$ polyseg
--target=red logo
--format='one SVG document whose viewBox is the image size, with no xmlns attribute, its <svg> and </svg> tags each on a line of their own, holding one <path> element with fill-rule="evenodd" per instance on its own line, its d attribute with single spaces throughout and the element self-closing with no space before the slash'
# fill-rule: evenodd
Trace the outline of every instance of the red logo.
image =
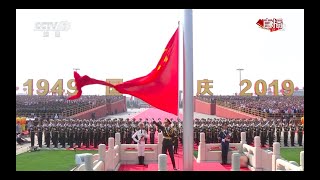
<svg viewBox="0 0 320 180">
<path fill-rule="evenodd" d="M 273 18 L 274 19 L 270 19 L 266 18 L 267 19 L 259 19 L 257 23 L 256 23 L 259 27 L 263 29 L 270 30 L 270 32 L 281 30 L 283 30 L 283 20 L 281 18 L 277 19 Z"/>
</svg>

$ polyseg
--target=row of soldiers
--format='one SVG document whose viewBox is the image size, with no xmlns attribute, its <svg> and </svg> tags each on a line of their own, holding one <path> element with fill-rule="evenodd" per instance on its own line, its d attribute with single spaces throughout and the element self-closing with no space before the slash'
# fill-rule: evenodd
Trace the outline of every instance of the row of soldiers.
<svg viewBox="0 0 320 180">
<path fill-rule="evenodd" d="M 154 118 L 142 120 L 143 119 L 136 120 L 135 118 L 131 119 L 115 118 L 115 119 L 83 120 L 74 120 L 70 119 L 56 120 L 45 120 L 41 121 L 35 125 L 31 124 L 29 128 L 31 139 L 31 146 L 34 146 L 35 135 L 37 135 L 39 147 L 42 147 L 42 140 L 44 135 L 45 145 L 49 148 L 51 141 L 55 148 L 57 148 L 59 142 L 64 149 L 67 143 L 72 149 L 75 144 L 78 148 L 84 146 L 88 149 L 91 145 L 96 149 L 99 143 L 108 144 L 108 137 L 115 137 L 115 133 L 120 133 L 120 141 L 124 144 L 129 144 L 136 143 L 131 139 L 134 132 L 139 129 L 138 124 L 143 121 L 145 129 L 149 134 L 150 144 L 155 144 L 155 132 L 161 132 L 152 122 Z M 281 142 L 281 133 L 283 130 L 284 145 L 288 147 L 288 138 L 290 133 L 291 146 L 294 146 L 295 132 L 298 131 L 298 144 L 302 147 L 302 138 L 304 129 L 302 125 L 296 125 L 292 120 L 288 121 L 286 119 L 280 120 L 246 119 L 231 119 L 219 118 L 197 119 L 194 120 L 194 143 L 198 145 L 200 140 L 200 133 L 204 131 L 206 139 L 206 143 L 219 143 L 218 135 L 221 130 L 224 123 L 228 124 L 228 130 L 231 134 L 231 143 L 239 143 L 241 140 L 241 132 L 246 132 L 246 138 L 247 144 L 252 144 L 255 136 L 261 136 L 261 145 L 263 146 L 267 144 L 267 142 L 271 147 L 274 141 Z M 176 122 L 171 118 L 172 125 L 175 133 L 174 147 L 178 147 L 178 142 L 183 143 L 183 130 L 182 121 L 178 118 Z M 161 120 L 159 117 L 158 121 L 161 125 Z M 148 139 L 145 139 L 147 144 Z"/>
<path fill-rule="evenodd" d="M 246 132 L 246 138 L 247 144 L 253 144 L 254 138 L 256 136 L 260 136 L 261 140 L 261 146 L 265 146 L 268 142 L 269 147 L 272 147 L 274 141 L 279 142 L 281 141 L 281 134 L 283 131 L 283 138 L 284 146 L 288 146 L 288 138 L 290 133 L 290 138 L 291 146 L 295 146 L 295 135 L 298 131 L 298 142 L 299 146 L 302 146 L 302 141 L 304 128 L 302 124 L 297 125 L 293 120 L 287 121 L 286 119 L 280 120 L 268 119 L 227 119 L 221 118 L 207 119 L 201 118 L 203 119 L 195 119 L 194 126 L 194 141 L 198 146 L 200 139 L 200 133 L 204 131 L 205 135 L 206 143 L 220 143 L 218 137 L 219 133 L 222 128 L 222 124 L 226 123 L 228 126 L 228 130 L 231 135 L 230 143 L 239 143 L 241 140 L 241 132 Z"/>
<path fill-rule="evenodd" d="M 38 143 L 39 147 L 42 147 L 43 135 L 45 144 L 49 149 L 51 141 L 54 148 L 57 148 L 59 143 L 63 149 L 67 144 L 71 148 L 84 146 L 88 149 L 92 145 L 95 149 L 100 143 L 108 145 L 108 137 L 115 137 L 115 133 L 120 133 L 120 142 L 124 144 L 128 144 L 137 143 L 132 140 L 132 136 L 135 131 L 139 129 L 138 124 L 142 121 L 141 117 L 137 122 L 134 117 L 131 121 L 129 118 L 125 119 L 121 118 L 118 119 L 80 120 L 62 119 L 64 120 L 45 120 L 35 123 L 32 122 L 28 129 L 30 133 L 31 142 L 31 146 L 34 146 L 35 140 L 35 136 L 39 137 L 38 138 Z M 145 129 L 150 135 L 150 143 L 153 144 L 155 143 L 155 135 L 156 131 L 161 132 L 161 130 L 159 129 L 147 119 L 145 119 L 144 124 Z M 161 123 L 161 119 L 159 117 L 158 121 Z M 148 139 L 145 139 L 147 144 Z M 178 132 L 176 137 L 178 138 Z"/>
</svg>

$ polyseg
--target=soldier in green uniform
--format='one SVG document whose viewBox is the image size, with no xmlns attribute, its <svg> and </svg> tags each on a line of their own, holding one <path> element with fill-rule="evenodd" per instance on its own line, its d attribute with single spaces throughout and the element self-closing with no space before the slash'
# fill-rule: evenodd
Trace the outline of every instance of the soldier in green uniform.
<svg viewBox="0 0 320 180">
<path fill-rule="evenodd" d="M 99 131 L 98 126 L 94 125 L 93 128 L 93 144 L 94 148 L 98 148 L 98 144 L 99 138 L 98 139 L 99 135 Z"/>
<path fill-rule="evenodd" d="M 163 137 L 162 150 L 162 154 L 166 154 L 168 150 L 170 156 L 174 171 L 175 170 L 177 170 L 175 163 L 175 161 L 173 151 L 173 142 L 174 134 L 173 130 L 170 126 L 171 122 L 170 120 L 166 118 L 164 125 L 164 126 L 154 121 L 153 122 L 158 128 L 159 130 L 160 128 L 163 133 Z"/>
<path fill-rule="evenodd" d="M 263 127 L 262 125 L 262 128 L 260 132 L 261 144 L 262 147 L 265 147 L 266 141 L 266 126 L 268 125 L 264 125 Z"/>
<path fill-rule="evenodd" d="M 173 129 L 173 140 L 174 154 L 178 154 L 177 150 L 178 152 L 178 130 L 177 126 L 175 126 L 171 129 Z"/>
<path fill-rule="evenodd" d="M 271 126 L 273 125 L 269 126 L 268 133 L 269 147 L 273 147 L 274 136 L 272 128 L 274 128 Z"/>
<path fill-rule="evenodd" d="M 101 124 L 100 127 L 100 143 L 102 144 L 106 144 L 106 135 L 105 128 L 103 124 Z"/>
<path fill-rule="evenodd" d="M 84 126 L 84 137 L 83 141 L 84 139 L 84 144 L 86 147 L 87 148 L 91 147 L 90 146 L 90 129 L 88 128 L 91 128 L 87 125 L 88 126 Z"/>
<path fill-rule="evenodd" d="M 43 126 L 41 122 L 40 121 L 37 127 L 38 144 L 41 149 L 42 148 L 42 144 L 43 130 Z"/>
<path fill-rule="evenodd" d="M 69 142 L 68 143 L 70 146 L 70 148 L 74 148 L 73 144 L 74 146 L 74 140 L 75 132 L 73 131 L 75 131 L 72 123 L 75 123 L 72 121 L 69 125 L 68 127 L 67 125 L 68 130 L 67 130 L 69 134 L 68 140 Z"/>
<path fill-rule="evenodd" d="M 49 147 L 50 149 L 50 138 L 51 140 L 50 130 L 49 126 L 45 120 L 44 129 L 45 139 L 45 143 L 48 149 Z"/>
<path fill-rule="evenodd" d="M 298 142 L 299 146 L 302 146 L 303 130 L 303 127 L 301 123 L 298 128 Z"/>
<path fill-rule="evenodd" d="M 290 134 L 291 146 L 295 146 L 294 140 L 295 138 L 295 134 L 296 128 L 294 124 L 291 124 Z"/>
<path fill-rule="evenodd" d="M 29 128 L 31 143 L 31 147 L 34 147 L 34 143 L 35 137 L 36 127 L 35 127 L 33 122 L 31 122 L 31 124 Z"/>
<path fill-rule="evenodd" d="M 59 132 L 56 122 L 52 127 L 51 134 L 52 132 L 52 139 L 54 147 L 54 148 L 58 148 L 58 136 L 59 138 L 58 134 L 59 136 Z"/>
<path fill-rule="evenodd" d="M 155 141 L 155 128 L 153 124 L 151 124 L 150 127 L 150 144 L 154 144 L 155 143 L 154 139 Z"/>
<path fill-rule="evenodd" d="M 284 146 L 286 146 L 287 148 L 288 144 L 288 133 L 290 129 L 288 126 L 288 124 L 285 124 L 284 127 Z"/>
<path fill-rule="evenodd" d="M 277 125 L 276 130 L 276 142 L 279 142 L 280 144 L 281 138 L 281 126 L 279 125 Z"/>
</svg>

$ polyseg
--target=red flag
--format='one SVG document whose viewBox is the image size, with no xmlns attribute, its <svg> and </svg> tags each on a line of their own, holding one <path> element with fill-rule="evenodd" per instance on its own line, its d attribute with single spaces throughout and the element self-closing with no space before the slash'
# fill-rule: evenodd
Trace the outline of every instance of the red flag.
<svg viewBox="0 0 320 180">
<path fill-rule="evenodd" d="M 157 65 L 148 75 L 141 77 L 115 85 L 106 82 L 93 79 L 87 76 L 80 77 L 78 73 L 74 71 L 75 80 L 78 91 L 78 94 L 68 99 L 76 99 L 80 97 L 82 92 L 81 89 L 83 86 L 91 84 L 98 84 L 107 85 L 115 88 L 119 92 L 123 94 L 129 94 L 138 98 L 148 103 L 153 106 L 162 110 L 173 114 L 178 115 L 178 73 L 179 33 L 179 29 L 178 27 L 168 43 Z"/>
<path fill-rule="evenodd" d="M 96 84 L 107 85 L 105 81 L 98 80 L 88 77 L 90 76 L 84 75 L 86 76 L 80 76 L 75 70 L 74 73 L 75 83 L 78 91 L 76 95 L 69 97 L 68 100 L 79 99 L 82 94 L 82 90 L 80 89 L 84 86 L 92 84 Z"/>
</svg>

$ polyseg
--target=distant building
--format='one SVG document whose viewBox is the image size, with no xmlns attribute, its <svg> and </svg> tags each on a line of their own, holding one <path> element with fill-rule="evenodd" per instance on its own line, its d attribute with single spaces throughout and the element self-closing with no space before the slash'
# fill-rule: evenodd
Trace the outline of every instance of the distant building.
<svg viewBox="0 0 320 180">
<path fill-rule="evenodd" d="M 294 91 L 293 96 L 304 96 L 304 89 L 300 89 L 296 91 Z"/>
</svg>

